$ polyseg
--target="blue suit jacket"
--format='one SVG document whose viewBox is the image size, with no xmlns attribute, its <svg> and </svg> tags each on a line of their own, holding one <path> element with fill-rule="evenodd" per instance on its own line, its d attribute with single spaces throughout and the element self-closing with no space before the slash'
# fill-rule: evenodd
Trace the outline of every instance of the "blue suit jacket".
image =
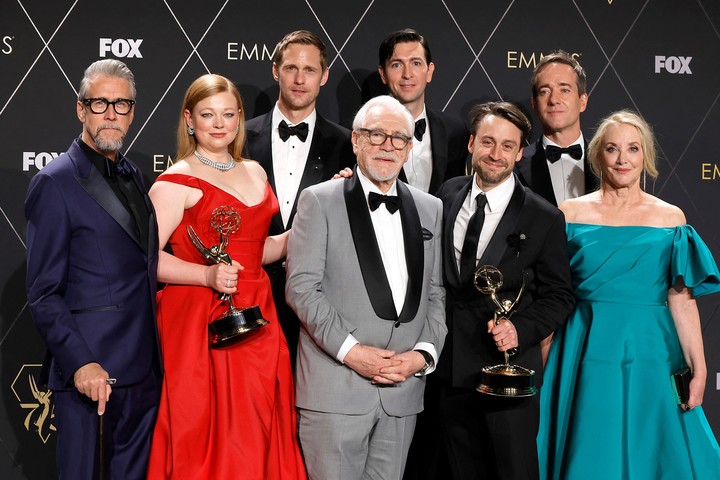
<svg viewBox="0 0 720 480">
<path fill-rule="evenodd" d="M 31 312 L 36 325 L 47 346 L 50 362 L 46 362 L 48 387 L 55 390 L 73 389 L 73 375 L 77 369 L 91 362 L 98 362 L 123 387 L 143 380 L 151 368 L 159 368 L 159 360 L 155 314 L 155 303 L 158 247 L 156 218 L 138 168 L 133 163 L 134 179 L 143 194 L 149 213 L 149 239 L 147 245 L 141 245 L 132 217 L 115 195 L 104 177 L 85 155 L 77 142 L 73 142 L 67 152 L 54 160 L 31 180 L 25 203 L 27 223 L 27 291 Z"/>
</svg>

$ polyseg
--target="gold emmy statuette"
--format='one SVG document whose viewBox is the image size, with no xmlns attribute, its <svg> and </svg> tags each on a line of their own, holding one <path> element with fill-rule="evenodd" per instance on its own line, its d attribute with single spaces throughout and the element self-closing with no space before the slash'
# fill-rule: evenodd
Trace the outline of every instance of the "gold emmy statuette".
<svg viewBox="0 0 720 480">
<path fill-rule="evenodd" d="M 518 351 L 514 348 L 504 352 L 505 363 L 482 368 L 481 383 L 475 388 L 482 393 L 496 396 L 511 397 L 525 397 L 535 395 L 538 391 L 534 386 L 534 371 L 521 366 L 510 364 L 509 358 Z M 524 274 L 522 285 L 515 300 L 499 299 L 497 295 L 503 284 L 503 275 L 497 267 L 489 265 L 477 267 L 474 276 L 474 285 L 478 291 L 489 296 L 498 308 L 494 313 L 494 320 L 497 325 L 501 318 L 509 319 L 517 306 L 525 290 L 526 284 L 526 278 Z"/>
<path fill-rule="evenodd" d="M 264 319 L 258 305 L 247 307 L 237 308 L 233 305 L 232 296 L 226 293 L 221 293 L 218 298 L 229 303 L 229 309 L 209 324 L 209 343 L 211 348 L 217 348 L 231 345 L 259 331 L 260 327 L 267 325 L 268 321 Z M 230 265 L 232 261 L 230 256 L 226 251 L 230 235 L 238 229 L 241 221 L 240 214 L 231 207 L 227 206 L 221 206 L 212 211 L 210 223 L 211 227 L 219 233 L 219 243 L 209 248 L 204 245 L 191 226 L 185 228 L 192 243 L 203 255 L 208 261 Z"/>
</svg>

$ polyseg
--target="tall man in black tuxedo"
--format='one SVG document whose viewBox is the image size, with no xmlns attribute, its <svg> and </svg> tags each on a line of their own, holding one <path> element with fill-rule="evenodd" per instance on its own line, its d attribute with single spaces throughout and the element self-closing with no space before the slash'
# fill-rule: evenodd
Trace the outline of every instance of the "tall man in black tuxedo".
<svg viewBox="0 0 720 480">
<path fill-rule="evenodd" d="M 386 84 L 391 95 L 397 99 L 409 110 L 416 122 L 412 152 L 399 177 L 403 181 L 423 191 L 434 194 L 443 182 L 447 179 L 465 174 L 467 154 L 466 147 L 469 134 L 463 121 L 438 111 L 425 108 L 425 91 L 432 78 L 435 70 L 428 41 L 413 29 L 405 29 L 388 34 L 379 47 L 379 60 L 378 71 L 384 84 Z"/>
<path fill-rule="evenodd" d="M 574 303 L 566 247 L 564 214 L 518 182 L 512 170 L 522 156 L 522 147 L 530 134 L 530 122 L 515 105 L 504 101 L 477 105 L 471 112 L 472 134 L 468 149 L 472 155 L 474 175 L 452 179 L 442 186 L 437 195 L 444 203 L 443 249 L 448 335 L 438 366 L 438 372 L 442 385 L 439 405 L 442 440 L 446 445 L 453 479 L 534 479 L 538 477 L 536 438 L 539 420 L 539 396 L 520 398 L 496 397 L 476 392 L 482 367 L 504 363 L 503 352 L 517 347 L 513 362 L 535 371 L 535 386 L 541 387 L 543 371 L 540 342 L 563 324 Z M 495 324 L 492 313 L 497 309 L 489 295 L 480 293 L 474 286 L 473 277 L 476 266 L 493 265 L 502 272 L 505 281 L 497 297 L 513 300 L 518 296 L 525 274 L 527 286 L 515 313 Z"/>
<path fill-rule="evenodd" d="M 582 134 L 580 123 L 580 115 L 586 108 L 588 99 L 586 74 L 583 68 L 573 56 L 561 49 L 542 58 L 537 64 L 532 77 L 532 106 L 541 123 L 543 130 L 543 136 L 525 149 L 522 160 L 517 167 L 517 173 L 521 182 L 554 205 L 558 205 L 564 200 L 580 196 L 599 188 L 598 180 L 592 173 L 588 165 L 587 154 L 587 143 Z"/>
<path fill-rule="evenodd" d="M 311 32 L 304 30 L 288 33 L 276 46 L 272 67 L 273 78 L 279 83 L 279 98 L 273 111 L 246 121 L 247 157 L 259 162 L 267 172 L 269 182 L 280 203 L 280 212 L 273 217 L 268 235 L 277 235 L 291 228 L 300 192 L 305 188 L 329 179 L 344 168 L 354 165 L 355 160 L 350 141 L 350 130 L 327 120 L 317 113 L 315 108 L 320 89 L 327 81 L 329 73 L 326 48 L 321 39 Z M 289 347 L 293 366 L 295 362 L 299 329 L 299 319 L 285 301 L 285 261 L 281 260 L 264 267 L 269 276 L 279 319 Z"/>
<path fill-rule="evenodd" d="M 119 152 L 133 118 L 136 92 L 133 74 L 123 62 L 110 59 L 95 62 L 86 69 L 79 91 L 75 112 L 82 125 L 81 137 L 73 141 L 66 153 L 55 159 L 31 180 L 25 203 L 27 222 L 27 293 L 33 319 L 49 350 L 43 371 L 53 395 L 57 432 L 57 464 L 60 479 L 96 479 L 103 466 L 108 479 L 145 479 L 151 438 L 159 402 L 161 368 L 155 320 L 158 250 L 157 227 L 154 210 L 142 181 L 140 170 Z M 100 414 L 104 425 L 104 465 L 99 465 L 98 433 Z"/>
</svg>

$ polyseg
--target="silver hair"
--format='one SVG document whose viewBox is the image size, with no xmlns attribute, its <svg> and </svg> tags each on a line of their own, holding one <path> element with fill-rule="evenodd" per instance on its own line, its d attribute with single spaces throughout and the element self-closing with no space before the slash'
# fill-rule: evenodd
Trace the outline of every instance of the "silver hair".
<svg viewBox="0 0 720 480">
<path fill-rule="evenodd" d="M 401 104 L 398 100 L 391 96 L 387 95 L 381 95 L 371 99 L 362 106 L 354 118 L 352 126 L 353 130 L 357 130 L 363 128 L 367 114 L 372 109 L 377 107 L 391 111 L 391 112 L 400 114 L 405 118 L 408 129 L 408 134 L 411 138 L 414 134 L 414 119 L 406 107 Z"/>
<path fill-rule="evenodd" d="M 102 75 L 112 77 L 116 77 L 124 79 L 129 83 L 132 96 L 131 100 L 135 100 L 136 96 L 136 91 L 134 75 L 124 62 L 114 59 L 103 59 L 93 63 L 85 70 L 83 78 L 81 81 L 78 96 L 79 100 L 85 98 L 92 82 L 96 77 Z"/>
</svg>

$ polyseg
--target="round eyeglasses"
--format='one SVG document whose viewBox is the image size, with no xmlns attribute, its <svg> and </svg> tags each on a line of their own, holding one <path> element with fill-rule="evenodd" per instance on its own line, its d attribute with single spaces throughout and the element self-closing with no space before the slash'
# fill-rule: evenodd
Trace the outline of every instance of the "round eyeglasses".
<svg viewBox="0 0 720 480">
<path fill-rule="evenodd" d="M 116 114 L 121 115 L 127 115 L 131 110 L 133 106 L 136 102 L 133 100 L 120 98 L 114 101 L 110 101 L 104 98 L 85 98 L 80 101 L 85 105 L 89 106 L 93 114 L 101 114 L 105 113 L 110 105 L 112 105 Z"/>
<path fill-rule="evenodd" d="M 390 135 L 381 130 L 374 130 L 363 128 L 358 128 L 357 131 L 362 132 L 367 135 L 368 138 L 371 145 L 378 146 L 382 145 L 386 142 L 387 138 L 390 138 L 391 144 L 395 149 L 400 150 L 405 148 L 411 139 L 410 136 L 399 134 Z"/>
</svg>

